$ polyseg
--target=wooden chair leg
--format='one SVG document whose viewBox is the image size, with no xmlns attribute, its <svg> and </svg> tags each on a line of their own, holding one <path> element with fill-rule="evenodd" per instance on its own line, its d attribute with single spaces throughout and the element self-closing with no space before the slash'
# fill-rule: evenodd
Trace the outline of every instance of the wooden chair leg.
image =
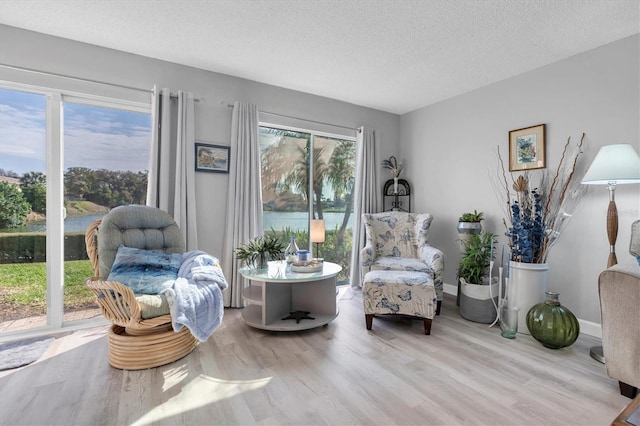
<svg viewBox="0 0 640 426">
<path fill-rule="evenodd" d="M 372 327 L 373 314 L 365 314 L 366 325 L 366 329 L 371 331 Z"/>
<path fill-rule="evenodd" d="M 441 308 L 442 302 L 443 301 L 439 300 L 437 301 L 436 314 L 436 315 L 440 315 Z"/>
<path fill-rule="evenodd" d="M 426 335 L 430 335 L 432 320 L 432 319 L 425 318 L 424 321 L 424 334 Z"/>
<path fill-rule="evenodd" d="M 638 388 L 620 381 L 619 380 L 619 384 L 620 394 L 629 398 L 635 398 L 638 393 Z"/>
</svg>

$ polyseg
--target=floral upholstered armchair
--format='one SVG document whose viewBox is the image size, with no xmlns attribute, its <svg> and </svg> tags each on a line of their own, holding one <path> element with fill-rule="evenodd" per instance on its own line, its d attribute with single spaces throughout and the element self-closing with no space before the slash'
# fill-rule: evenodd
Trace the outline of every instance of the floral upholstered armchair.
<svg viewBox="0 0 640 426">
<path fill-rule="evenodd" d="M 361 283 L 367 272 L 376 270 L 399 271 L 415 271 L 427 273 L 432 277 L 439 307 L 443 298 L 443 281 L 444 259 L 442 251 L 427 244 L 429 228 L 433 218 L 431 214 L 423 214 L 391 211 L 382 213 L 366 214 L 362 215 L 366 233 L 365 247 L 361 251 Z"/>
</svg>

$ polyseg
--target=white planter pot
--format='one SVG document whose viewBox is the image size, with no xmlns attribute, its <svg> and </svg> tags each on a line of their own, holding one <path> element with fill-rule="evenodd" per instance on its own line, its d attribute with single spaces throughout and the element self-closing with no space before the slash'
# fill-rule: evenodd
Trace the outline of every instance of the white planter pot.
<svg viewBox="0 0 640 426">
<path fill-rule="evenodd" d="M 497 306 L 498 288 L 497 278 L 492 285 L 485 284 L 483 285 L 461 282 L 460 314 L 464 318 L 473 322 L 486 323 L 492 323 L 495 319 L 497 314 L 495 306 Z"/>
<path fill-rule="evenodd" d="M 544 302 L 547 288 L 548 274 L 548 264 L 525 263 L 509 261 L 509 278 L 507 288 L 507 299 L 510 307 L 517 306 L 520 310 L 518 316 L 518 333 L 530 334 L 526 324 L 526 316 L 529 310 L 536 304 Z"/>
</svg>

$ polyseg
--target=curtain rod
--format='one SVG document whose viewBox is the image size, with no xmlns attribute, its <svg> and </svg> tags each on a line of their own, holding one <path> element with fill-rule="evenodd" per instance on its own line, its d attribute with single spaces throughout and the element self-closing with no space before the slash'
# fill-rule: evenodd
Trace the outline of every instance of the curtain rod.
<svg viewBox="0 0 640 426">
<path fill-rule="evenodd" d="M 44 71 L 23 67 L 15 66 L 7 64 L 0 64 L 0 67 L 8 68 L 16 70 L 29 72 L 37 74 L 59 77 L 69 79 L 86 82 L 123 88 L 131 90 L 153 93 L 153 89 L 148 89 L 124 85 L 96 80 L 72 76 L 63 74 Z"/>
<path fill-rule="evenodd" d="M 359 128 L 354 128 L 346 126 L 340 125 L 324 122 L 293 116 L 286 115 L 278 113 L 275 113 L 267 111 L 259 110 L 260 113 L 277 116 L 287 118 L 299 120 L 317 124 L 325 125 L 335 127 L 361 132 Z M 226 103 L 226 107 L 232 108 L 235 106 L 232 104 Z M 225 104 L 225 101 L 222 101 L 221 104 Z"/>
<path fill-rule="evenodd" d="M 72 76 L 63 74 L 44 71 L 23 67 L 0 63 L 0 67 L 1 67 L 43 75 L 52 76 L 74 80 L 109 86 L 116 87 L 153 94 L 153 89 L 149 89 L 130 86 L 96 80 Z M 194 98 L 194 102 L 206 102 L 206 98 Z M 177 98 L 178 95 L 170 94 L 170 98 Z"/>
<path fill-rule="evenodd" d="M 206 98 L 194 98 L 194 102 L 199 103 L 206 103 Z M 177 99 L 179 95 L 171 93 L 170 96 L 170 98 L 175 99 Z"/>
</svg>

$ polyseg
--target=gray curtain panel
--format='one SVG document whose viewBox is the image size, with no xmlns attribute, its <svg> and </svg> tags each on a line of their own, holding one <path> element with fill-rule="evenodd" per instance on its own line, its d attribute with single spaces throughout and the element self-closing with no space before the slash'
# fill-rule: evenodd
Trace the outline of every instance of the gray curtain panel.
<svg viewBox="0 0 640 426">
<path fill-rule="evenodd" d="M 159 91 L 154 88 L 152 108 L 152 144 L 147 196 L 147 205 L 158 207 L 171 215 L 179 226 L 185 238 L 187 251 L 198 250 L 195 189 L 194 116 L 194 98 L 192 93 L 179 91 L 172 98 L 170 89 L 164 88 Z"/>
<path fill-rule="evenodd" d="M 356 156 L 356 172 L 354 206 L 353 237 L 353 243 L 351 259 L 351 287 L 358 288 L 362 287 L 360 265 L 360 251 L 364 245 L 364 240 L 365 236 L 361 216 L 364 213 L 374 213 L 378 212 L 379 198 L 379 192 L 377 173 L 379 166 L 376 155 L 375 144 L 375 130 L 362 127 L 358 129 L 357 137 Z"/>
<path fill-rule="evenodd" d="M 235 259 L 233 250 L 240 245 L 251 239 L 263 234 L 262 207 L 261 169 L 258 129 L 259 125 L 257 106 L 254 104 L 235 102 L 233 109 L 231 141 L 231 149 L 232 153 L 229 174 L 227 208 L 223 248 L 222 269 L 230 286 L 223 292 L 225 307 L 243 307 L 242 292 L 245 280 L 238 272 L 242 262 Z"/>
</svg>

